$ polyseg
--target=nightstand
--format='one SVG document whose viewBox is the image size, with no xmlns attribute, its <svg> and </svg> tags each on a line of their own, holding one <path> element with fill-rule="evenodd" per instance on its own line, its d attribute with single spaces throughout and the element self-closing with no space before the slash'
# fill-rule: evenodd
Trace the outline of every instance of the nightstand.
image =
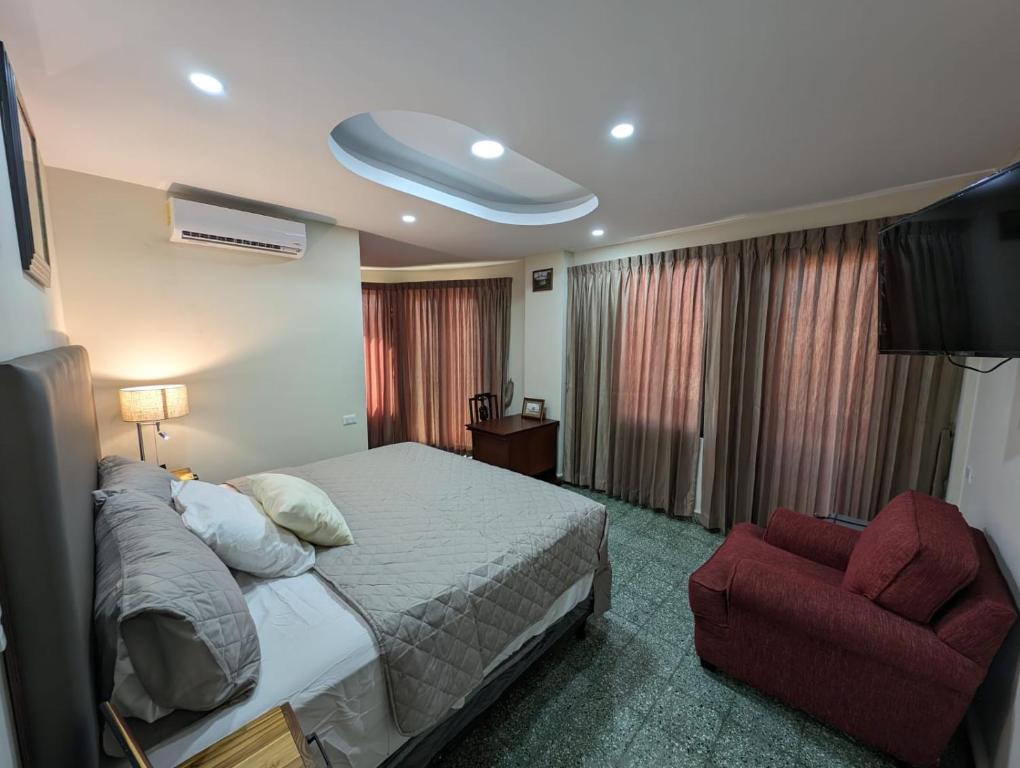
<svg viewBox="0 0 1020 768">
<path fill-rule="evenodd" d="M 472 435 L 472 455 L 475 460 L 556 483 L 558 424 L 557 420 L 525 418 L 518 414 L 465 425 Z"/>
<path fill-rule="evenodd" d="M 330 768 L 330 764 L 316 735 L 305 737 L 289 703 L 285 703 L 266 712 L 182 763 L 176 768 L 316 768 L 317 764 L 309 745 L 314 741 L 319 747 L 324 765 Z M 153 768 L 120 714 L 112 704 L 105 702 L 99 708 L 133 768 Z"/>
<path fill-rule="evenodd" d="M 192 471 L 190 467 L 183 467 L 180 468 L 168 470 L 170 474 L 174 476 L 178 480 L 184 481 L 185 480 L 198 480 L 199 476 Z"/>
<path fill-rule="evenodd" d="M 230 768 L 243 766 L 247 768 L 315 768 L 316 764 L 291 707 L 288 702 L 265 713 L 181 764 L 177 768 Z"/>
</svg>

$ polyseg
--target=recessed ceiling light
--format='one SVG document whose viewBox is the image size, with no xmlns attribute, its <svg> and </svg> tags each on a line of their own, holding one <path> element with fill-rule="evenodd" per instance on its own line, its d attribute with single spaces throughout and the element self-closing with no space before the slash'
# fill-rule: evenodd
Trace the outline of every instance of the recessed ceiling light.
<svg viewBox="0 0 1020 768">
<path fill-rule="evenodd" d="M 193 86 L 206 93 L 214 95 L 222 94 L 224 90 L 222 83 L 216 78 L 208 74 L 199 72 L 194 72 L 189 75 L 189 79 Z"/>
<path fill-rule="evenodd" d="M 634 132 L 634 126 L 629 123 L 622 123 L 615 126 L 611 129 L 611 134 L 614 139 L 625 139 L 631 137 Z"/>
<path fill-rule="evenodd" d="M 405 214 L 401 217 L 403 222 L 408 224 L 416 222 L 416 216 L 412 214 Z"/>
<path fill-rule="evenodd" d="M 503 155 L 505 150 L 502 144 L 495 140 L 484 140 L 476 141 L 471 148 L 472 153 L 476 156 L 485 159 L 494 159 Z"/>
<path fill-rule="evenodd" d="M 604 229 L 600 228 L 596 228 L 591 231 L 592 237 L 602 237 L 605 233 Z"/>
</svg>

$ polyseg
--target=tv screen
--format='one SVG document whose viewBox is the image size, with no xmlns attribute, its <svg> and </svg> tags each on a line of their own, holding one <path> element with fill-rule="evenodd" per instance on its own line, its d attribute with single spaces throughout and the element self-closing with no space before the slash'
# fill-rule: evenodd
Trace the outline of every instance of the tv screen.
<svg viewBox="0 0 1020 768">
<path fill-rule="evenodd" d="M 879 346 L 882 353 L 953 354 L 971 356 L 1020 357 L 1020 163 L 968 187 L 959 193 L 900 220 L 881 231 L 879 238 Z"/>
</svg>

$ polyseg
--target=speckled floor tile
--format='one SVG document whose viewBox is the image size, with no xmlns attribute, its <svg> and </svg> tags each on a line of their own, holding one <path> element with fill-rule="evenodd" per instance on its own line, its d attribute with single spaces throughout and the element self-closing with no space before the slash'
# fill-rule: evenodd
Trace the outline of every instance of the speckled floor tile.
<svg viewBox="0 0 1020 768">
<path fill-rule="evenodd" d="M 797 755 L 784 750 L 776 743 L 763 738 L 756 733 L 742 730 L 724 725 L 717 740 L 713 745 L 708 760 L 708 765 L 712 768 L 788 768 L 796 763 Z M 825 763 L 818 763 L 817 766 L 825 766 Z"/>
<path fill-rule="evenodd" d="M 712 740 L 699 738 L 696 734 L 687 734 L 683 740 L 675 740 L 661 730 L 653 723 L 646 723 L 636 736 L 618 764 L 623 768 L 701 768 L 706 765 L 712 744 Z"/>
<path fill-rule="evenodd" d="M 628 707 L 616 705 L 604 699 L 588 699 L 579 706 L 571 719 L 566 723 L 564 731 L 541 756 L 540 765 L 553 766 L 594 768 L 616 766 L 643 722 L 643 714 Z"/>
<path fill-rule="evenodd" d="M 692 646 L 686 646 L 684 655 L 670 683 L 672 688 L 682 691 L 692 702 L 700 706 L 707 706 L 721 713 L 727 713 L 735 697 L 735 692 L 726 682 L 725 678 L 702 668 Z"/>
<path fill-rule="evenodd" d="M 443 768 L 725 768 L 787 768 L 883 768 L 897 764 L 888 758 L 734 680 L 702 669 L 692 645 L 693 622 L 687 595 L 687 576 L 708 558 L 723 539 L 694 522 L 676 519 L 588 491 L 579 491 L 608 506 L 614 579 L 612 611 L 589 623 L 587 638 L 567 637 L 509 689 L 467 733 L 432 763 Z M 967 741 L 962 729 L 941 761 L 942 768 L 974 768 Z"/>
<path fill-rule="evenodd" d="M 802 725 L 799 758 L 800 762 L 810 765 L 831 765 L 835 768 L 895 768 L 898 764 L 895 760 L 860 744 L 848 736 L 810 718 L 805 717 Z M 942 766 L 953 768 L 953 764 L 943 760 Z"/>
<path fill-rule="evenodd" d="M 510 746 L 480 728 L 475 728 L 447 751 L 441 753 L 430 763 L 437 768 L 477 768 L 481 766 L 488 766 L 492 768 L 525 768 Z"/>
<path fill-rule="evenodd" d="M 803 725 L 806 717 L 800 713 L 764 696 L 745 686 L 739 686 L 734 689 L 734 696 L 725 725 L 726 730 L 741 731 L 769 744 L 772 749 L 792 757 L 799 755 Z"/>
</svg>

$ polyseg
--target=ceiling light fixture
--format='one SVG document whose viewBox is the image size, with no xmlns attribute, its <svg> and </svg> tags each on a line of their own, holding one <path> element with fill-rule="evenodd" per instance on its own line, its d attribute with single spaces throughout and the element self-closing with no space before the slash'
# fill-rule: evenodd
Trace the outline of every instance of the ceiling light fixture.
<svg viewBox="0 0 1020 768">
<path fill-rule="evenodd" d="M 632 136 L 635 130 L 633 125 L 629 123 L 619 123 L 611 129 L 611 134 L 613 138 L 620 140 L 628 138 Z"/>
<path fill-rule="evenodd" d="M 485 159 L 493 159 L 498 158 L 504 154 L 505 149 L 503 145 L 496 141 L 487 139 L 476 141 L 471 147 L 471 151 L 475 156 Z"/>
<path fill-rule="evenodd" d="M 408 224 L 416 222 L 416 216 L 412 214 L 405 214 L 401 217 L 403 222 Z"/>
<path fill-rule="evenodd" d="M 199 72 L 194 72 L 189 75 L 189 80 L 194 87 L 206 93 L 213 95 L 221 95 L 224 91 L 223 84 L 216 78 L 208 74 Z"/>
<path fill-rule="evenodd" d="M 602 237 L 605 233 L 604 229 L 600 228 L 596 228 L 591 231 L 592 237 Z"/>
</svg>

